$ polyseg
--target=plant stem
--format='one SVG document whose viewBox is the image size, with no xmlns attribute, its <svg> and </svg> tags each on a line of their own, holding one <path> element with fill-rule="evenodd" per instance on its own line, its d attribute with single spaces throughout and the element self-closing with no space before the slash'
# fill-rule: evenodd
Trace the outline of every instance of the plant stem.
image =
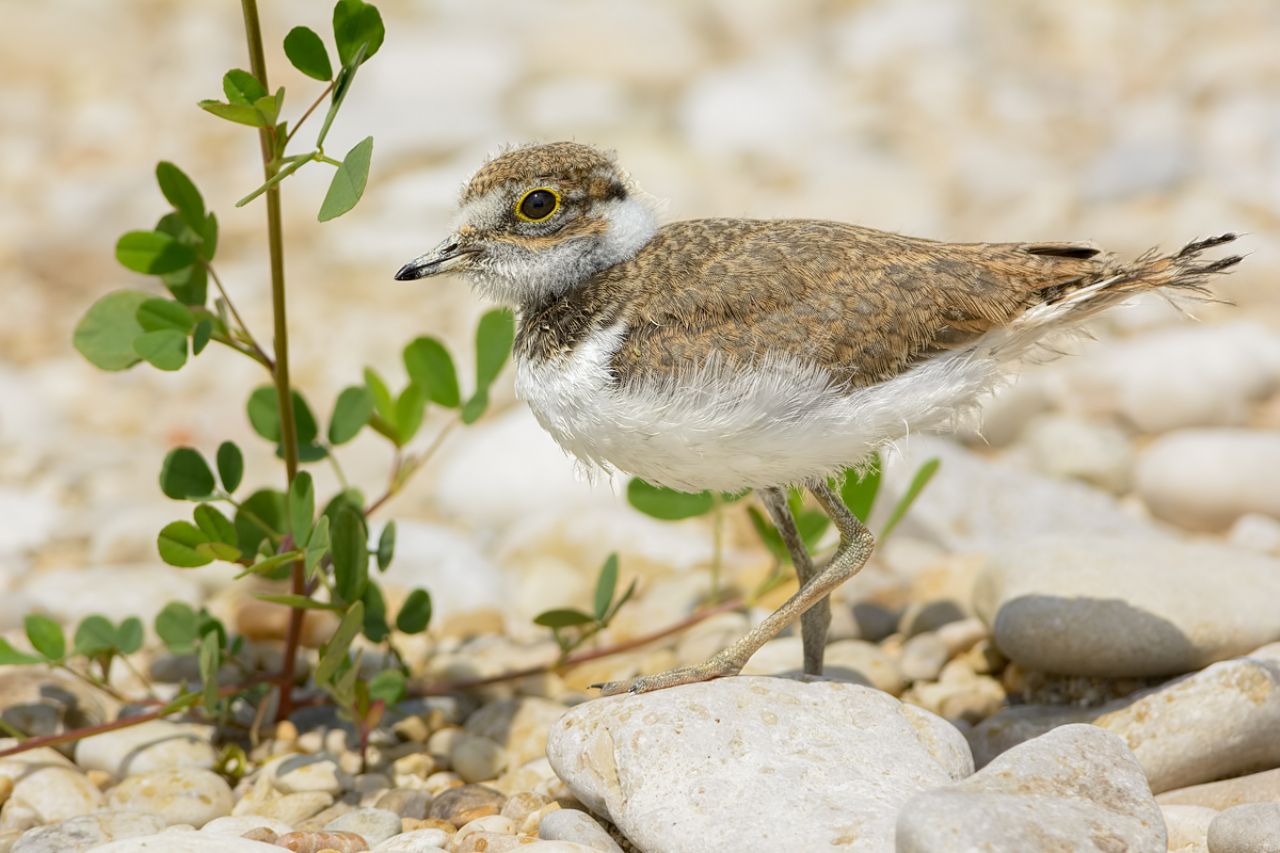
<svg viewBox="0 0 1280 853">
<path fill-rule="evenodd" d="M 410 478 L 427 463 L 441 446 L 452 430 L 461 423 L 460 418 L 456 418 L 448 423 L 432 441 L 419 457 L 408 460 L 401 459 L 398 450 L 388 489 L 365 510 L 365 517 L 369 516 L 379 509 L 389 500 L 401 491 Z"/>
<path fill-rule="evenodd" d="M 288 486 L 291 487 L 298 468 L 298 443 L 290 384 L 280 187 L 274 183 L 266 192 L 266 200 L 274 330 L 275 369 L 274 373 Z M 295 661 L 304 613 L 301 608 L 292 608 L 290 618 L 279 685 L 280 696 L 276 720 L 285 720 L 291 711 Z M 256 0 L 241 0 L 252 73 L 262 85 L 269 90 L 261 30 Z M 275 131 L 273 127 L 259 129 L 261 153 L 265 180 L 270 183 L 276 172 Z M 294 594 L 303 595 L 305 591 L 304 565 L 298 560 L 292 567 L 291 587 Z"/>
<path fill-rule="evenodd" d="M 212 279 L 222 299 L 236 321 L 245 339 L 251 347 L 256 358 L 269 370 L 274 372 L 275 364 L 258 343 L 249 330 L 247 325 L 234 304 L 213 267 L 209 262 L 204 263 L 208 276 Z"/>
<path fill-rule="evenodd" d="M 312 104 L 308 107 L 290 130 L 284 141 L 284 147 L 286 147 L 298 130 L 323 101 L 333 90 L 337 77 L 329 83 Z"/>
</svg>

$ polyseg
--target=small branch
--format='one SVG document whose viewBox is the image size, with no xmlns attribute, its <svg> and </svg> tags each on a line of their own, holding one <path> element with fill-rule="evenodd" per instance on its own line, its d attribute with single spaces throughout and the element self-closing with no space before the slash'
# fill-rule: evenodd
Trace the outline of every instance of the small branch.
<svg viewBox="0 0 1280 853">
<path fill-rule="evenodd" d="M 105 693 L 121 703 L 128 703 L 130 700 L 105 682 L 82 673 L 65 663 L 53 664 L 57 668 L 93 687 Z"/>
<path fill-rule="evenodd" d="M 402 462 L 397 452 L 397 459 L 394 465 L 391 480 L 386 491 L 365 510 L 366 518 L 371 515 L 402 490 L 410 478 L 427 463 L 442 445 L 447 437 L 461 422 L 458 417 L 448 423 L 426 448 L 421 455 L 407 462 Z"/>
<path fill-rule="evenodd" d="M 221 297 L 239 326 L 239 330 L 253 351 L 251 355 L 274 373 L 275 367 L 274 362 L 259 345 L 251 333 L 212 265 L 208 262 L 202 262 L 209 276 L 213 281 Z"/>
<path fill-rule="evenodd" d="M 316 99 L 304 112 L 286 136 L 282 148 L 286 149 L 289 143 L 298 130 L 333 90 L 336 83 L 336 75 L 328 84 Z"/>
</svg>

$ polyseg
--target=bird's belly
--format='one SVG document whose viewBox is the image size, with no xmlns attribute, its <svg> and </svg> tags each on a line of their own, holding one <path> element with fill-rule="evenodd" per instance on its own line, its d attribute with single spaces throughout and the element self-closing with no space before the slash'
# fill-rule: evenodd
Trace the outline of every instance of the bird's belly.
<svg viewBox="0 0 1280 853">
<path fill-rule="evenodd" d="M 625 472 L 668 487 L 694 491 L 709 489 L 728 491 L 804 482 L 856 465 L 878 447 L 912 430 L 942 426 L 992 382 L 994 370 L 971 360 L 940 358 L 879 385 L 853 389 L 834 383 L 823 370 L 779 359 L 730 372 L 696 364 L 676 378 L 619 386 L 607 369 L 621 332 L 594 335 L 571 353 L 553 360 L 521 359 L 517 365 L 517 394 L 529 404 L 540 423 L 564 449 L 588 465 Z"/>
</svg>

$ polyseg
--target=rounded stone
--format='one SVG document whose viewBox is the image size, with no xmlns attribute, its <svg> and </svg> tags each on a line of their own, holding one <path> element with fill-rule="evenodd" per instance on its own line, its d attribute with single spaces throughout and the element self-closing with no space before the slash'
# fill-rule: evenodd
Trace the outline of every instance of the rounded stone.
<svg viewBox="0 0 1280 853">
<path fill-rule="evenodd" d="M 429 810 L 428 818 L 448 821 L 456 827 L 460 827 L 477 818 L 492 814 L 498 814 L 506 800 L 506 796 L 491 788 L 477 784 L 465 784 L 460 786 L 450 788 L 436 795 Z"/>
<path fill-rule="evenodd" d="M 1233 807 L 1222 812 L 1210 823 L 1207 834 L 1208 853 L 1274 853 L 1277 849 L 1277 841 L 1280 837 L 1280 802 L 1252 803 Z"/>
<path fill-rule="evenodd" d="M 107 801 L 109 806 L 119 809 L 131 809 L 160 815 L 170 824 L 189 824 L 198 828 L 218 817 L 229 815 L 234 804 L 232 792 L 226 781 L 215 772 L 194 768 L 182 768 L 130 776 L 108 792 Z"/>
<path fill-rule="evenodd" d="M 103 794 L 83 773 L 59 753 L 47 746 L 0 759 L 0 775 L 13 781 L 13 787 L 0 812 L 0 830 L 14 829 L 23 830 L 39 825 L 54 823 L 96 811 L 104 802 Z M 0 740 L 0 745 L 13 745 L 13 740 Z"/>
<path fill-rule="evenodd" d="M 262 770 L 269 773 L 275 790 L 285 794 L 317 791 L 336 796 L 352 786 L 352 778 L 340 767 L 336 757 L 323 753 L 311 755 L 290 755 L 274 759 Z"/>
<path fill-rule="evenodd" d="M 1190 530 L 1218 532 L 1225 530 L 1249 512 L 1280 518 L 1280 491 L 1275 488 L 1273 472 L 1280 469 L 1280 432 L 1240 429 L 1181 430 L 1159 437 L 1148 446 L 1140 457 L 1136 473 L 1136 490 L 1155 516 Z"/>
<path fill-rule="evenodd" d="M 595 819 L 585 812 L 575 809 L 559 809 L 548 814 L 540 822 L 538 833 L 540 839 L 574 842 L 605 853 L 623 853 L 622 848 Z"/>
<path fill-rule="evenodd" d="M 23 834 L 13 846 L 11 853 L 67 853 L 71 851 L 84 851 L 113 840 L 154 834 L 166 828 L 166 821 L 157 815 L 133 811 L 102 811 L 69 819 L 50 825 L 30 830 Z"/>
<path fill-rule="evenodd" d="M 154 720 L 79 740 L 74 751 L 76 764 L 86 770 L 103 770 L 118 778 L 136 774 L 180 768 L 211 769 L 217 757 L 211 744 L 213 730 L 209 726 Z"/>
<path fill-rule="evenodd" d="M 324 826 L 326 830 L 356 833 L 364 838 L 372 846 L 400 833 L 402 828 L 400 816 L 394 812 L 384 809 L 367 807 L 356 809 L 331 821 Z"/>
<path fill-rule="evenodd" d="M 507 752 L 501 745 L 486 737 L 466 734 L 457 739 L 453 746 L 450 756 L 451 765 L 461 778 L 468 783 L 489 781 L 497 778 L 508 764 Z"/>
</svg>

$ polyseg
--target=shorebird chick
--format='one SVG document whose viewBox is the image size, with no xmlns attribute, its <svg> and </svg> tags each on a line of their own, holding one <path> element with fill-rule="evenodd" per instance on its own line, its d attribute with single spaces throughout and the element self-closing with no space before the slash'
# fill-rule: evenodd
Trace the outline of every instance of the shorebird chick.
<svg viewBox="0 0 1280 853">
<path fill-rule="evenodd" d="M 800 616 L 807 672 L 820 673 L 832 590 L 860 570 L 873 550 L 873 537 L 828 485 L 828 478 L 910 431 L 945 430 L 1018 367 L 1048 334 L 1069 329 L 1133 294 L 1152 290 L 1199 291 L 1208 276 L 1239 263 L 1238 255 L 1206 261 L 1201 252 L 1236 239 L 1232 233 L 1192 243 L 1173 255 L 1149 254 L 1125 264 L 1082 242 L 947 244 L 828 221 L 705 219 L 658 225 L 655 213 L 611 156 L 587 145 L 562 142 L 511 149 L 482 166 L 463 190 L 457 228 L 434 249 L 406 264 L 395 278 L 409 281 L 450 271 L 463 272 L 482 294 L 514 306 L 520 321 L 515 345 L 516 391 L 560 446 L 586 464 L 625 472 L 680 491 L 756 489 L 791 552 L 802 585 L 796 594 L 740 640 L 702 665 L 602 686 L 605 693 L 645 691 L 735 674 L 755 650 Z M 815 569 L 800 540 L 784 496 L 790 484 L 809 489 L 841 535 L 835 555 Z"/>
</svg>

